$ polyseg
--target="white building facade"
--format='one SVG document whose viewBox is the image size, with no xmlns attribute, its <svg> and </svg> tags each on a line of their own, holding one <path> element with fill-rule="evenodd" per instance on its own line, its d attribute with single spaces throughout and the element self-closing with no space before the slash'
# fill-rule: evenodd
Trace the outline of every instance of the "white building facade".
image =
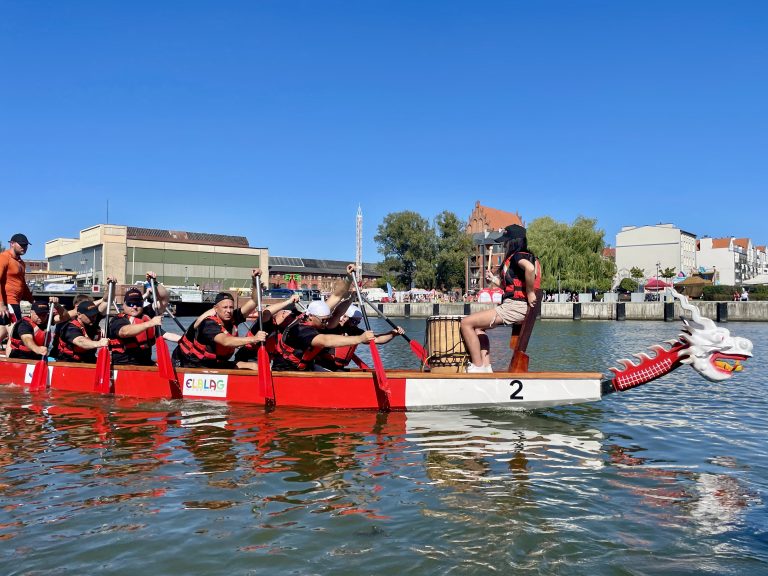
<svg viewBox="0 0 768 576">
<path fill-rule="evenodd" d="M 765 247 L 755 247 L 749 238 L 730 238 L 703 238 L 698 241 L 698 259 L 699 265 L 707 270 L 716 270 L 715 282 L 719 284 L 737 286 L 761 273 L 766 265 Z"/>
<path fill-rule="evenodd" d="M 696 235 L 682 230 L 670 223 L 644 226 L 624 226 L 616 236 L 616 260 L 617 276 L 614 283 L 615 286 L 624 278 L 630 278 L 630 270 L 634 267 L 642 269 L 646 279 L 654 277 L 666 268 L 673 268 L 676 273 L 681 271 L 688 275 L 697 270 L 697 248 Z"/>
</svg>

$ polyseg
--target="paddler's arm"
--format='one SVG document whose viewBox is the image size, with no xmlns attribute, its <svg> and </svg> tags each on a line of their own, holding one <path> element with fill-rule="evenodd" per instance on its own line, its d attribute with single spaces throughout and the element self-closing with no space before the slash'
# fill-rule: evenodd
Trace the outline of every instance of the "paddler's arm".
<svg viewBox="0 0 768 576">
<path fill-rule="evenodd" d="M 21 339 L 25 346 L 35 353 L 41 355 L 47 354 L 48 350 L 46 347 L 37 345 L 34 340 L 33 335 L 29 334 L 21 334 Z"/>
<path fill-rule="evenodd" d="M 109 283 L 116 285 L 116 279 L 113 277 L 107 277 L 107 290 L 104 295 L 100 300 L 95 300 L 94 303 L 97 307 L 99 312 L 102 316 L 106 316 L 108 308 L 110 304 L 107 300 L 107 296 L 109 295 Z M 72 317 L 74 318 L 77 313 L 73 311 Z M 113 299 L 114 297 L 114 288 L 113 290 Z"/>
<path fill-rule="evenodd" d="M 296 293 L 284 301 L 279 303 L 270 305 L 264 308 L 262 316 L 262 322 L 268 322 L 272 317 L 276 313 L 295 304 L 295 303 L 299 302 L 300 298 L 299 294 Z"/>
<path fill-rule="evenodd" d="M 229 335 L 229 334 L 220 333 L 215 336 L 214 341 L 218 344 L 229 348 L 233 348 L 265 341 L 267 336 L 266 332 L 262 331 L 255 334 L 257 335 L 242 337 Z"/>
<path fill-rule="evenodd" d="M 387 333 L 378 335 L 375 339 L 375 344 L 384 344 L 392 340 L 396 336 L 405 334 L 405 330 L 401 327 L 396 327 L 398 328 L 394 329 Z"/>
<path fill-rule="evenodd" d="M 215 310 L 216 309 L 212 308 L 199 315 L 196 319 L 194 323 L 194 327 L 197 328 L 202 321 L 211 316 L 215 315 Z"/>
<path fill-rule="evenodd" d="M 343 279 L 339 279 L 334 285 L 332 293 L 326 300 L 326 302 L 332 311 L 335 307 L 350 290 L 352 285 L 351 274 L 355 273 L 355 268 L 354 264 L 348 264 L 346 269 L 348 274 Z"/>
<path fill-rule="evenodd" d="M 109 345 L 109 339 L 105 338 L 100 339 L 95 341 L 85 337 L 86 336 L 79 336 L 73 339 L 73 344 L 81 348 L 86 350 L 90 350 L 105 347 Z"/>
<path fill-rule="evenodd" d="M 128 323 L 120 328 L 118 332 L 118 338 L 125 338 L 134 337 L 145 332 L 154 327 L 161 325 L 162 320 L 162 316 L 156 316 L 146 322 L 138 324 L 134 324 Z"/>
<path fill-rule="evenodd" d="M 322 347 L 331 348 L 364 344 L 376 339 L 373 331 L 366 331 L 361 334 L 356 336 L 348 336 L 329 334 L 319 334 L 312 339 L 311 345 L 314 347 Z"/>
<path fill-rule="evenodd" d="M 260 269 L 258 268 L 252 270 L 252 286 L 251 297 L 240 309 L 244 317 L 246 317 L 257 308 L 257 292 L 262 273 Z"/>
</svg>

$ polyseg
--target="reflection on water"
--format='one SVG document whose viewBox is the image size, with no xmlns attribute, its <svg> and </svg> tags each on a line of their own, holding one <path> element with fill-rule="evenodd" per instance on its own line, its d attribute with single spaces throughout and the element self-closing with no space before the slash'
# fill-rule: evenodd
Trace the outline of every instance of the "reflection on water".
<svg viewBox="0 0 768 576">
<path fill-rule="evenodd" d="M 764 425 L 767 414 L 763 377 L 766 360 L 757 356 L 738 383 L 708 384 L 682 368 L 663 381 L 592 404 L 523 413 L 488 410 L 380 414 L 348 411 L 303 411 L 279 409 L 268 414 L 254 407 L 185 401 L 152 402 L 61 394 L 36 399 L 16 387 L 0 387 L 0 551 L 4 574 L 133 574 L 143 569 L 159 574 L 261 573 L 266 565 L 276 572 L 350 574 L 403 572 L 423 574 L 509 572 L 597 574 L 654 573 L 766 573 L 766 546 Z M 631 324 L 632 334 L 621 334 L 621 323 L 544 323 L 530 349 L 556 350 L 571 363 L 602 364 L 674 334 L 676 327 L 663 323 Z M 764 342 L 766 327 L 739 325 L 737 333 Z M 497 337 L 493 344 L 503 353 L 506 342 Z"/>
</svg>

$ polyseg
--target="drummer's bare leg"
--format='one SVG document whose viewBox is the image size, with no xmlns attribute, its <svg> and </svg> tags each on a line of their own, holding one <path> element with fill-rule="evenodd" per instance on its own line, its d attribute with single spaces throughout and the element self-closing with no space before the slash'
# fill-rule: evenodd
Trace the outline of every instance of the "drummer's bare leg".
<svg viewBox="0 0 768 576">
<path fill-rule="evenodd" d="M 481 366 L 490 366 L 490 362 L 489 349 L 490 348 L 489 339 L 485 331 L 486 330 L 476 330 L 480 344 L 481 356 Z"/>
<path fill-rule="evenodd" d="M 477 331 L 483 331 L 493 326 L 496 320 L 496 314 L 494 309 L 490 309 L 475 313 L 461 319 L 460 330 L 472 363 L 477 368 L 484 366 L 484 361 L 480 339 Z M 486 354 L 487 352 L 487 341 L 486 343 Z"/>
</svg>

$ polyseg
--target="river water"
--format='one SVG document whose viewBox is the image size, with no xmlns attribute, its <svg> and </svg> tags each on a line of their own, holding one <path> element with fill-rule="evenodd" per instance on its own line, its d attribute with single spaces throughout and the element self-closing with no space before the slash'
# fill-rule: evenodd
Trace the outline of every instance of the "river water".
<svg viewBox="0 0 768 576">
<path fill-rule="evenodd" d="M 755 356 L 731 382 L 709 384 L 686 367 L 641 388 L 608 396 L 597 403 L 527 412 L 486 410 L 383 414 L 278 409 L 268 414 L 254 407 L 190 401 L 147 402 L 59 393 L 33 398 L 19 388 L 0 387 L 0 575 L 167 574 L 577 574 L 768 574 L 768 459 L 765 448 L 767 418 L 765 324 L 732 323 L 725 326 L 755 343 Z M 678 324 L 658 322 L 542 322 L 538 324 L 530 343 L 531 369 L 604 370 L 620 358 L 677 334 Z M 381 347 L 386 366 L 418 365 L 403 340 Z M 504 365 L 507 334 L 491 332 L 496 365 Z M 424 320 L 398 320 L 417 341 L 423 338 Z"/>
</svg>

